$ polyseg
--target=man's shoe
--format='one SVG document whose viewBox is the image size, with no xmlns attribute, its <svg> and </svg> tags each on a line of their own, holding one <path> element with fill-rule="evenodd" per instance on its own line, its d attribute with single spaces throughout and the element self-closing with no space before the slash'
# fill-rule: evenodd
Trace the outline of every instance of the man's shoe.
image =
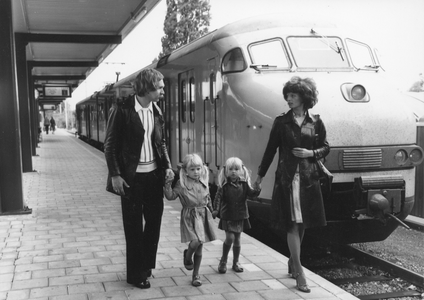
<svg viewBox="0 0 424 300">
<path fill-rule="evenodd" d="M 139 283 L 133 285 L 136 287 L 142 289 L 147 289 L 151 287 L 150 283 L 148 279 L 146 279 L 142 281 Z"/>
</svg>

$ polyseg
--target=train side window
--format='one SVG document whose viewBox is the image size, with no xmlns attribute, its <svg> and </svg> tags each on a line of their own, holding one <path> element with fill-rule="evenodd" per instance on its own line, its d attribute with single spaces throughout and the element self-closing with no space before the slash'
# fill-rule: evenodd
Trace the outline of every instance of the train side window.
<svg viewBox="0 0 424 300">
<path fill-rule="evenodd" d="M 221 66 L 222 73 L 239 72 L 244 71 L 246 68 L 246 63 L 243 56 L 242 52 L 240 48 L 235 48 L 226 53 L 223 59 Z"/>
<path fill-rule="evenodd" d="M 186 122 L 186 118 L 187 102 L 187 96 L 186 85 L 186 81 L 184 80 L 182 80 L 180 86 L 180 94 L 181 112 L 181 120 L 184 124 Z"/>
<path fill-rule="evenodd" d="M 189 98 L 190 112 L 190 120 L 193 124 L 195 121 L 195 107 L 196 103 L 195 98 L 195 81 L 193 77 L 191 77 L 189 82 L 190 92 Z"/>
<path fill-rule="evenodd" d="M 349 51 L 350 57 L 355 68 L 358 69 L 371 68 L 376 67 L 376 63 L 373 56 L 371 48 L 367 45 L 363 43 L 350 39 L 346 39 L 346 44 Z"/>
<path fill-rule="evenodd" d="M 278 39 L 274 39 L 272 40 L 262 41 L 258 43 L 251 44 L 248 48 L 252 64 L 258 65 L 263 68 L 282 69 L 290 69 L 290 62 L 282 40 Z"/>
</svg>

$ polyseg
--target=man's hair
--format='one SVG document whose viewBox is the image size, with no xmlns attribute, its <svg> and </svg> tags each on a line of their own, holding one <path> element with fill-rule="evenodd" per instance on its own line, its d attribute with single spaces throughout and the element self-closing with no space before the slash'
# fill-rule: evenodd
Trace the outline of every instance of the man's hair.
<svg viewBox="0 0 424 300">
<path fill-rule="evenodd" d="M 149 92 L 157 90 L 159 81 L 163 80 L 164 76 L 158 71 L 154 69 L 144 69 L 137 75 L 135 81 L 133 82 L 133 86 L 135 91 L 138 96 L 144 96 Z"/>
</svg>

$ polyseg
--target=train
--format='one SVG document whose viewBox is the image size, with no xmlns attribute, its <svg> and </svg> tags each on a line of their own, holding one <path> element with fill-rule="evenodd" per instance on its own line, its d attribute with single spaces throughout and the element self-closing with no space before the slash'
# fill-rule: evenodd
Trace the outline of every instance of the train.
<svg viewBox="0 0 424 300">
<path fill-rule="evenodd" d="M 402 103 L 404 95 L 393 89 L 387 80 L 375 50 L 367 43 L 332 24 L 297 21 L 286 21 L 285 17 L 278 14 L 254 17 L 228 24 L 180 48 L 144 68 L 156 68 L 164 75 L 165 99 L 159 103 L 166 122 L 166 136 L 172 163 L 176 170 L 183 157 L 189 153 L 199 153 L 210 170 L 210 191 L 216 190 L 217 176 L 227 157 L 238 156 L 252 172 L 254 178 L 264 152 L 275 117 L 290 110 L 282 94 L 284 83 L 294 76 L 313 78 L 317 84 L 320 99 L 311 112 L 319 114 L 324 121 L 331 150 L 325 161 L 325 166 L 334 176 L 330 195 L 325 195 L 325 207 L 327 226 L 307 230 L 305 238 L 322 238 L 338 243 L 348 244 L 384 240 L 405 220 L 415 203 L 415 168 L 423 162 L 423 149 L 417 143 L 416 116 Z M 102 150 L 109 110 L 113 104 L 134 93 L 132 84 L 139 70 L 77 103 L 76 110 L 78 133 L 80 138 Z M 262 183 L 260 198 L 248 201 L 250 217 L 267 228 L 271 228 L 269 222 L 270 206 L 278 155 L 273 163 Z M 283 237 L 284 233 L 274 232 Z"/>
</svg>

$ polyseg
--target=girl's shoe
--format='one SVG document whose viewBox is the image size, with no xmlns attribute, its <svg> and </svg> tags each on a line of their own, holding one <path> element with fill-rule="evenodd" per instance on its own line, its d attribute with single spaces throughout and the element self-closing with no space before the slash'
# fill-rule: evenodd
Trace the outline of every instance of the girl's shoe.
<svg viewBox="0 0 424 300">
<path fill-rule="evenodd" d="M 237 263 L 233 263 L 232 269 L 236 272 L 239 273 L 243 272 L 244 270 L 241 266 L 239 262 L 235 262 Z"/>
<path fill-rule="evenodd" d="M 227 270 L 226 263 L 225 261 L 220 261 L 218 268 L 219 273 L 223 274 L 226 273 Z"/>
<path fill-rule="evenodd" d="M 198 275 L 193 275 L 192 280 L 192 285 L 196 287 L 201 286 L 202 284 L 201 279 L 200 281 L 200 276 Z"/>
<path fill-rule="evenodd" d="M 186 269 L 189 270 L 193 270 L 194 266 L 194 264 L 192 260 L 187 260 L 186 258 L 187 250 L 188 249 L 184 250 L 183 255 L 183 263 Z"/>
<path fill-rule="evenodd" d="M 307 284 L 305 276 L 302 272 L 302 274 L 297 273 L 294 277 L 296 280 L 296 287 L 299 291 L 307 293 L 310 293 L 311 291 Z"/>
</svg>

